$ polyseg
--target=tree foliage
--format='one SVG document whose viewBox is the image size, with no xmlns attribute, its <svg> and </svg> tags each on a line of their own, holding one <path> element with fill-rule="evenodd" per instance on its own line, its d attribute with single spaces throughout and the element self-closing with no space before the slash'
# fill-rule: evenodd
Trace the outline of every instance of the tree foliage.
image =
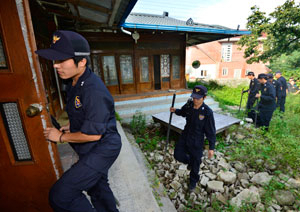
<svg viewBox="0 0 300 212">
<path fill-rule="evenodd" d="M 242 47 L 246 47 L 244 52 L 244 56 L 247 60 L 248 63 L 258 62 L 262 61 L 263 62 L 271 61 L 275 58 L 279 57 L 283 54 L 290 55 L 296 50 L 300 50 L 300 3 L 297 3 L 293 0 L 288 0 L 282 5 L 277 7 L 274 12 L 271 13 L 267 16 L 265 12 L 260 11 L 259 7 L 255 6 L 251 8 L 252 14 L 248 17 L 247 28 L 253 33 L 250 35 L 245 35 L 240 39 L 239 43 Z M 263 39 L 258 39 L 264 34 L 268 36 Z"/>
</svg>

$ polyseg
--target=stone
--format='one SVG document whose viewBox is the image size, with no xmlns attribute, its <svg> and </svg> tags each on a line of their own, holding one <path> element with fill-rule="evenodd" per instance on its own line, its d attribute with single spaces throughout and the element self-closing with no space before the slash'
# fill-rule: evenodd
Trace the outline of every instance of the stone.
<svg viewBox="0 0 300 212">
<path fill-rule="evenodd" d="M 245 118 L 245 121 L 249 123 L 253 123 L 253 119 L 249 118 Z"/>
<path fill-rule="evenodd" d="M 232 198 L 230 202 L 231 204 L 236 206 L 239 207 L 241 206 L 243 202 L 250 203 L 256 203 L 260 202 L 260 197 L 258 191 L 259 190 L 255 187 L 251 187 L 250 189 L 245 189 L 239 193 L 236 197 Z"/>
<path fill-rule="evenodd" d="M 248 173 L 249 177 L 251 177 L 252 178 L 256 173 L 252 171 L 251 171 L 249 172 Z"/>
<path fill-rule="evenodd" d="M 235 173 L 228 171 L 220 171 L 218 174 L 218 176 L 219 180 L 220 180 L 227 184 L 233 184 L 235 181 L 237 177 Z"/>
<path fill-rule="evenodd" d="M 281 173 L 280 172 L 279 177 L 280 179 L 286 181 L 287 181 L 291 178 L 289 176 Z"/>
<path fill-rule="evenodd" d="M 265 210 L 265 208 L 263 204 L 259 202 L 260 203 L 257 203 L 256 207 L 256 211 L 259 211 L 260 212 Z"/>
<path fill-rule="evenodd" d="M 266 172 L 260 172 L 262 173 L 258 173 L 253 176 L 251 180 L 251 182 L 256 183 L 254 184 L 263 185 L 261 186 L 268 184 L 272 178 L 272 176 L 271 176 Z"/>
<path fill-rule="evenodd" d="M 177 210 L 179 212 L 185 212 L 186 211 L 186 207 L 182 204 L 180 204 Z"/>
<path fill-rule="evenodd" d="M 178 170 L 182 170 L 187 171 L 187 165 L 183 164 L 181 164 L 178 169 Z"/>
<path fill-rule="evenodd" d="M 181 189 L 181 184 L 177 181 L 173 181 L 170 185 L 173 189 L 177 191 L 177 189 L 178 191 L 180 187 Z"/>
<path fill-rule="evenodd" d="M 281 207 L 278 205 L 274 203 L 271 205 L 275 210 L 281 210 Z"/>
<path fill-rule="evenodd" d="M 240 162 L 236 162 L 234 165 L 234 168 L 239 172 L 245 172 L 246 170 L 246 169 L 245 165 Z"/>
<path fill-rule="evenodd" d="M 242 186 L 245 188 L 247 188 L 249 185 L 249 181 L 244 179 L 241 179 L 240 181 Z"/>
<path fill-rule="evenodd" d="M 238 175 L 237 175 L 239 180 L 243 179 L 248 180 L 250 179 L 249 175 L 246 173 L 238 173 Z"/>
<path fill-rule="evenodd" d="M 209 178 L 204 175 L 203 175 L 201 179 L 200 183 L 202 186 L 206 186 L 209 180 Z"/>
<path fill-rule="evenodd" d="M 207 184 L 208 190 L 213 191 L 218 191 L 222 193 L 224 192 L 223 182 L 219 181 L 209 181 Z"/>
<path fill-rule="evenodd" d="M 231 167 L 230 164 L 227 163 L 225 159 L 221 158 L 219 162 L 218 161 L 218 166 L 219 168 L 223 168 L 227 170 L 230 170 Z"/>
<path fill-rule="evenodd" d="M 161 161 L 165 160 L 163 159 L 165 158 L 161 155 L 157 153 L 157 154 L 154 155 L 154 160 L 158 162 Z"/>
<path fill-rule="evenodd" d="M 182 170 L 176 170 L 176 174 L 180 177 L 183 177 L 185 175 L 186 171 Z"/>
<path fill-rule="evenodd" d="M 276 165 L 272 163 L 268 162 L 267 162 L 264 164 L 266 169 L 268 169 L 272 171 L 276 169 Z"/>
<path fill-rule="evenodd" d="M 274 192 L 274 196 L 276 200 L 277 200 L 280 205 L 284 206 L 293 205 L 295 201 L 295 198 L 292 192 L 283 190 L 278 190 Z"/>
<path fill-rule="evenodd" d="M 246 137 L 245 136 L 241 134 L 237 134 L 235 137 L 237 138 L 235 139 L 242 140 Z"/>
<path fill-rule="evenodd" d="M 214 180 L 218 177 L 214 174 L 210 173 L 205 173 L 205 174 L 209 179 Z"/>
<path fill-rule="evenodd" d="M 228 202 L 227 198 L 225 198 L 222 194 L 218 193 L 216 196 L 216 199 L 221 202 L 225 205 L 227 205 L 227 200 Z"/>
<path fill-rule="evenodd" d="M 287 182 L 290 187 L 298 189 L 300 188 L 300 180 L 295 180 L 297 179 L 290 178 Z"/>
<path fill-rule="evenodd" d="M 274 208 L 270 206 L 267 208 L 267 212 L 276 212 Z"/>
<path fill-rule="evenodd" d="M 256 160 L 256 165 L 262 165 L 264 162 L 265 161 L 261 159 L 257 159 L 259 160 Z"/>
</svg>

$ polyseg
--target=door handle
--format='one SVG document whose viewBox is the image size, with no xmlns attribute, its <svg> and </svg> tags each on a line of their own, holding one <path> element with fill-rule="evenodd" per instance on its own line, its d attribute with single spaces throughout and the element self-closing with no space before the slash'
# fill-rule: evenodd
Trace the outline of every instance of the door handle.
<svg viewBox="0 0 300 212">
<path fill-rule="evenodd" d="M 35 103 L 36 104 L 31 104 L 26 110 L 26 115 L 29 117 L 33 117 L 37 115 L 42 111 L 43 107 L 42 105 Z"/>
</svg>

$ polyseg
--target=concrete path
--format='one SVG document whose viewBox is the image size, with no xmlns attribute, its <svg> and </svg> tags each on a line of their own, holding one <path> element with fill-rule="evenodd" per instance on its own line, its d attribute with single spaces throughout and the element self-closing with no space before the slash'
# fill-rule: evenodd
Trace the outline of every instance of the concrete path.
<svg viewBox="0 0 300 212">
<path fill-rule="evenodd" d="M 176 212 L 176 209 L 167 196 L 165 197 L 161 197 L 163 206 L 159 207 L 157 202 L 154 197 L 150 183 L 147 174 L 147 168 L 144 162 L 144 158 L 140 150 L 130 144 L 119 122 L 118 121 L 117 127 L 122 139 L 122 147 L 120 155 L 109 171 L 109 182 L 115 196 L 120 204 L 119 211 L 122 212 Z M 64 171 L 70 168 L 73 163 L 77 161 L 77 156 L 69 144 L 59 144 L 58 147 L 59 152 Z"/>
</svg>

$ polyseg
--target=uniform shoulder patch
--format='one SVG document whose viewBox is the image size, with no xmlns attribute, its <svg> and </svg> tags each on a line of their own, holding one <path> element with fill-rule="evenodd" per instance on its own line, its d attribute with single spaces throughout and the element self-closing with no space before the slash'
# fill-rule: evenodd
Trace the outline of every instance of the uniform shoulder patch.
<svg viewBox="0 0 300 212">
<path fill-rule="evenodd" d="M 79 96 L 76 96 L 75 99 L 75 103 L 74 101 L 75 105 L 75 108 L 80 108 L 82 105 L 80 101 Z"/>
</svg>

